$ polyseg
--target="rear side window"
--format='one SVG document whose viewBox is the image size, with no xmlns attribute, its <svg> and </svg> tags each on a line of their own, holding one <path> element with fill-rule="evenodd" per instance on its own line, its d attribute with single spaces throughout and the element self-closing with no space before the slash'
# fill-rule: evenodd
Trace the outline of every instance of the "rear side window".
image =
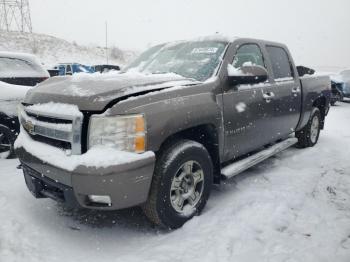
<svg viewBox="0 0 350 262">
<path fill-rule="evenodd" d="M 72 74 L 72 69 L 71 65 L 67 65 L 66 70 L 66 74 Z"/>
<path fill-rule="evenodd" d="M 285 80 L 294 78 L 290 61 L 288 56 L 286 52 L 283 48 L 272 46 L 266 46 L 267 50 L 270 60 L 272 64 L 272 68 L 274 75 L 275 79 L 287 79 Z"/>
</svg>

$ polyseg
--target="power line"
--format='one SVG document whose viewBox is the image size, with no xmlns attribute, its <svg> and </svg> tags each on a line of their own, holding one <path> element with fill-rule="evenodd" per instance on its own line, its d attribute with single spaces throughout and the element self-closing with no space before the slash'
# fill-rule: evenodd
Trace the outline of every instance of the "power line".
<svg viewBox="0 0 350 262">
<path fill-rule="evenodd" d="M 0 31 L 9 31 L 32 32 L 32 25 L 29 4 L 29 0 L 0 0 Z"/>
</svg>

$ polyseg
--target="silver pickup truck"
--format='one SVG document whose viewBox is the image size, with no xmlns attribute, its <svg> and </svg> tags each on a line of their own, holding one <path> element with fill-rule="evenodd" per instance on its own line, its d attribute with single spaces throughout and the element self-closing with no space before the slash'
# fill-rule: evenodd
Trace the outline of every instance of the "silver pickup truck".
<svg viewBox="0 0 350 262">
<path fill-rule="evenodd" d="M 30 91 L 19 109 L 21 132 L 15 144 L 17 154 L 22 164 L 26 184 L 36 198 L 48 197 L 85 208 L 105 210 L 114 210 L 140 205 L 149 219 L 156 224 L 169 228 L 180 228 L 185 222 L 202 211 L 209 197 L 212 185 L 237 174 L 294 144 L 301 148 L 315 146 L 329 109 L 330 93 L 330 79 L 326 76 L 311 76 L 299 77 L 292 58 L 286 46 L 278 43 L 252 39 L 215 37 L 158 45 L 144 52 L 120 74 L 84 75 L 52 78 Z"/>
</svg>

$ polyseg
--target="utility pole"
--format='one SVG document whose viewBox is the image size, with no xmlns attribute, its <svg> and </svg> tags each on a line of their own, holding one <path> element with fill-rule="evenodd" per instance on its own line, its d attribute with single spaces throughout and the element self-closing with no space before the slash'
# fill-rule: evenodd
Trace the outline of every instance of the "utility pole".
<svg viewBox="0 0 350 262">
<path fill-rule="evenodd" d="M 107 65 L 109 64 L 108 53 L 108 25 L 106 20 L 105 25 L 105 39 L 106 53 L 106 57 Z"/>
<path fill-rule="evenodd" d="M 30 10 L 29 4 L 29 0 L 1 0 L 0 5 L 0 31 L 8 31 L 32 32 L 32 26 Z"/>
</svg>

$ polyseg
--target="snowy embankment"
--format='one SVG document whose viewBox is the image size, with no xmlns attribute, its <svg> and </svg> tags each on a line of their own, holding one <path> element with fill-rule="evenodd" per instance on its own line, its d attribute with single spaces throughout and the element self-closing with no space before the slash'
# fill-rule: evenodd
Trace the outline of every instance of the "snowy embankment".
<svg viewBox="0 0 350 262">
<path fill-rule="evenodd" d="M 64 63 L 75 62 L 89 65 L 100 64 L 106 64 L 106 53 L 105 48 L 93 46 L 84 46 L 69 42 L 59 38 L 48 35 L 31 33 L 9 32 L 1 32 L 0 37 L 0 51 L 8 51 L 29 53 L 37 56 L 41 62 L 45 63 L 45 67 L 49 68 L 58 63 Z M 121 50 L 114 47 L 110 48 L 109 63 L 112 64 L 123 65 L 134 58 L 136 54 L 136 52 L 128 50 Z"/>
<path fill-rule="evenodd" d="M 0 260 L 5 262 L 18 261 L 34 262 L 41 261 L 95 261 L 221 261 L 277 261 L 297 262 L 302 261 L 326 262 L 330 261 L 345 262 L 350 261 L 350 163 L 349 159 L 350 137 L 350 103 L 343 103 L 332 108 L 326 122 L 326 130 L 322 132 L 319 144 L 312 148 L 302 150 L 293 148 L 282 153 L 245 172 L 224 184 L 213 188 L 212 195 L 202 215 L 193 219 L 178 230 L 171 232 L 160 231 L 152 227 L 145 219 L 137 208 L 113 212 L 104 212 L 81 210 L 68 210 L 49 199 L 35 200 L 26 189 L 21 170 L 16 170 L 17 160 L 0 160 Z"/>
</svg>

